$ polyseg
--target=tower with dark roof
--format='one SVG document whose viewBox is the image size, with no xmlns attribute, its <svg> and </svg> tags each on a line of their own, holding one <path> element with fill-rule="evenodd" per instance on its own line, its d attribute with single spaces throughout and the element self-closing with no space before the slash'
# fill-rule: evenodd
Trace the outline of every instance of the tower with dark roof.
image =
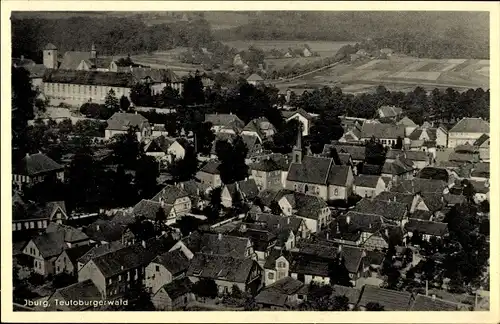
<svg viewBox="0 0 500 324">
<path fill-rule="evenodd" d="M 52 69 L 56 69 L 58 66 L 58 58 L 57 60 L 58 55 L 58 51 L 56 46 L 50 43 L 48 44 L 47 44 L 43 50 L 43 63 L 46 68 Z"/>
</svg>

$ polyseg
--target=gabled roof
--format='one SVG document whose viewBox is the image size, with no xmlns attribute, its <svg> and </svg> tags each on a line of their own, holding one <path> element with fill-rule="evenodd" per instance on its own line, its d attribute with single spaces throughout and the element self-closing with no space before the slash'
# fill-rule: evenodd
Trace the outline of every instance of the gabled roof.
<svg viewBox="0 0 500 324">
<path fill-rule="evenodd" d="M 142 130 L 143 126 L 149 121 L 145 117 L 140 114 L 128 113 L 120 113 L 116 112 L 107 121 L 108 125 L 106 129 L 111 130 L 120 130 L 125 131 L 132 127 L 137 127 Z"/>
<path fill-rule="evenodd" d="M 428 207 L 429 211 L 434 212 L 440 210 L 444 207 L 445 207 L 444 199 L 444 195 L 443 194 L 431 193 L 422 193 L 420 196 L 427 207 Z"/>
<path fill-rule="evenodd" d="M 262 226 L 271 232 L 277 234 L 282 231 L 291 231 L 296 234 L 298 230 L 303 221 L 301 218 L 293 216 L 283 216 L 266 213 L 256 213 L 250 215 L 255 222 L 255 224 L 262 224 Z"/>
<path fill-rule="evenodd" d="M 100 293 L 98 288 L 95 285 L 92 280 L 89 279 L 84 281 L 75 283 L 65 287 L 57 289 L 56 293 L 63 297 L 65 301 L 97 301 L 102 299 L 101 293 Z M 80 306 L 78 302 L 74 304 L 70 304 L 71 311 L 81 311 L 90 307 L 84 303 Z"/>
<path fill-rule="evenodd" d="M 182 249 L 176 249 L 176 250 L 164 253 L 158 256 L 152 260 L 152 262 L 161 264 L 174 276 L 187 270 L 189 264 L 189 260 L 181 250 Z"/>
<path fill-rule="evenodd" d="M 81 61 L 85 60 L 89 60 L 91 56 L 90 52 L 76 51 L 68 51 L 64 53 L 62 61 L 60 65 L 59 69 L 64 70 L 76 70 L 81 62 Z"/>
<path fill-rule="evenodd" d="M 289 170 L 287 180 L 305 183 L 310 183 L 314 184 L 327 185 L 327 183 L 331 166 L 334 163 L 332 158 L 324 158 L 309 156 L 305 156 L 302 161 L 302 163 L 292 163 Z"/>
<path fill-rule="evenodd" d="M 108 253 L 111 252 L 121 249 L 125 247 L 122 243 L 118 242 L 114 241 L 116 242 L 111 241 L 110 243 L 96 246 L 93 247 L 83 255 L 77 260 L 80 263 L 85 264 L 92 259 Z"/>
<path fill-rule="evenodd" d="M 474 143 L 473 145 L 476 146 L 482 146 L 486 141 L 490 139 L 490 137 L 486 134 L 482 134 Z M 488 145 L 489 147 L 489 144 Z"/>
<path fill-rule="evenodd" d="M 153 256 L 144 248 L 140 245 L 133 245 L 95 257 L 92 260 L 101 271 L 105 278 L 109 278 L 131 269 L 147 265 L 151 260 Z"/>
<path fill-rule="evenodd" d="M 378 303 L 383 306 L 386 311 L 407 311 L 411 306 L 412 300 L 411 293 L 402 291 L 391 290 L 369 285 L 365 285 L 358 305 L 365 307 L 369 302 Z"/>
<path fill-rule="evenodd" d="M 403 157 L 406 159 L 413 161 L 428 161 L 430 156 L 430 153 L 422 151 L 406 151 L 392 149 L 388 151 L 386 155 L 386 159 L 395 159 L 399 157 Z"/>
<path fill-rule="evenodd" d="M 168 295 L 172 300 L 173 301 L 178 298 L 182 296 L 191 292 L 192 284 L 192 282 L 187 277 L 183 277 L 185 278 L 178 279 L 171 282 L 162 287 Z"/>
<path fill-rule="evenodd" d="M 37 154 L 26 155 L 22 160 L 17 163 L 14 167 L 13 173 L 21 175 L 35 176 L 41 174 L 54 171 L 62 171 L 64 166 L 62 166 L 44 154 L 42 153 L 35 153 Z"/>
<path fill-rule="evenodd" d="M 45 44 L 44 50 L 56 50 L 57 48 L 54 44 L 50 43 L 49 42 L 46 46 Z"/>
<path fill-rule="evenodd" d="M 251 259 L 244 259 L 227 256 L 196 253 L 191 261 L 187 271 L 186 276 L 192 276 L 217 280 L 221 280 L 238 283 L 245 283 L 249 276 L 255 261 Z"/>
<path fill-rule="evenodd" d="M 45 259 L 59 255 L 64 249 L 65 243 L 63 237 L 60 233 L 46 233 L 44 234 L 35 236 L 32 240 L 37 247 L 43 258 Z"/>
<path fill-rule="evenodd" d="M 426 167 L 419 171 L 419 172 L 416 176 L 417 178 L 428 179 L 439 180 L 443 181 L 448 182 L 449 178 L 449 174 L 447 170 L 445 168 L 435 167 Z"/>
<path fill-rule="evenodd" d="M 285 195 L 286 198 L 292 206 L 292 208 L 296 210 L 295 214 L 302 217 L 312 219 L 318 219 L 321 213 L 321 210 L 328 206 L 324 200 L 318 197 L 297 192 L 292 193 L 294 194 Z"/>
<path fill-rule="evenodd" d="M 266 287 L 255 297 L 257 303 L 265 304 L 267 305 L 284 306 L 287 301 L 287 297 L 296 294 L 300 293 L 304 288 L 304 284 L 297 280 L 290 277 L 285 277 Z"/>
<path fill-rule="evenodd" d="M 326 144 L 323 150 L 322 155 L 327 155 L 329 154 L 332 147 L 336 148 L 337 152 L 337 153 L 341 154 L 342 153 L 349 153 L 351 156 L 353 160 L 364 160 L 365 158 L 365 147 L 363 146 L 350 145 L 332 144 Z"/>
<path fill-rule="evenodd" d="M 350 167 L 345 165 L 334 165 L 332 161 L 332 165 L 330 167 L 330 171 L 328 176 L 327 185 L 346 186 L 347 184 L 347 180 L 349 173 Z"/>
<path fill-rule="evenodd" d="M 247 199 L 251 200 L 257 197 L 259 193 L 259 190 L 256 183 L 254 179 L 249 179 L 245 180 L 237 181 L 239 190 L 241 192 L 245 199 Z"/>
<path fill-rule="evenodd" d="M 83 241 L 88 239 L 88 236 L 84 232 L 79 229 L 75 228 L 71 226 L 50 222 L 47 227 L 45 232 L 48 234 L 53 233 L 57 234 L 61 236 L 64 242 L 72 243 L 77 242 Z"/>
<path fill-rule="evenodd" d="M 175 139 L 173 138 L 169 138 L 162 135 L 151 140 L 144 148 L 146 152 L 166 152 L 175 141 Z"/>
<path fill-rule="evenodd" d="M 247 79 L 247 81 L 263 81 L 264 79 L 260 76 L 259 75 L 254 73 L 255 74 L 250 75 Z"/>
<path fill-rule="evenodd" d="M 376 188 L 377 185 L 380 178 L 379 176 L 373 175 L 367 175 L 361 174 L 355 177 L 354 178 L 354 185 L 358 187 Z"/>
<path fill-rule="evenodd" d="M 258 171 L 268 172 L 275 171 L 280 171 L 281 169 L 280 165 L 270 158 L 266 159 L 264 159 L 256 163 L 254 163 L 250 165 L 250 169 Z"/>
<path fill-rule="evenodd" d="M 416 209 L 411 215 L 410 213 L 411 218 L 420 220 L 429 221 L 431 218 L 433 214 L 432 212 L 424 210 L 420 210 Z"/>
<path fill-rule="evenodd" d="M 136 80 L 141 80 L 149 78 L 155 83 L 171 82 L 175 83 L 176 82 L 181 82 L 181 78 L 170 69 L 161 69 L 145 67 L 132 67 L 127 70 L 133 75 Z"/>
<path fill-rule="evenodd" d="M 373 136 L 378 139 L 397 139 L 399 136 L 402 140 L 405 136 L 405 125 L 397 125 L 377 123 L 365 122 L 361 129 L 361 138 L 370 138 Z"/>
<path fill-rule="evenodd" d="M 399 175 L 410 172 L 416 169 L 412 161 L 409 160 L 401 157 L 398 157 L 397 159 L 391 162 L 385 162 L 382 168 L 382 173 L 384 174 L 395 175 Z"/>
<path fill-rule="evenodd" d="M 166 185 L 163 189 L 154 196 L 151 200 L 155 202 L 160 202 L 161 198 L 163 200 L 165 204 L 170 204 L 170 205 L 174 204 L 177 199 L 182 198 L 189 197 L 188 193 L 181 188 L 178 187 L 173 185 Z"/>
<path fill-rule="evenodd" d="M 80 257 L 81 257 L 89 251 L 95 246 L 94 244 L 91 244 L 87 245 L 83 245 L 68 249 L 65 250 L 65 252 L 71 262 L 75 265 Z"/>
<path fill-rule="evenodd" d="M 243 128 L 245 126 L 244 122 L 235 115 L 233 114 L 206 114 L 205 117 L 205 121 L 208 122 L 212 123 L 213 126 L 222 126 Z"/>
<path fill-rule="evenodd" d="M 112 242 L 121 240 L 122 235 L 126 227 L 123 224 L 110 220 L 99 219 L 94 222 L 85 228 L 85 232 L 91 240 L 98 242 Z"/>
<path fill-rule="evenodd" d="M 297 114 L 298 114 L 309 120 L 315 119 L 314 118 L 314 117 L 303 109 L 301 108 L 300 108 L 295 111 L 282 111 L 282 114 L 285 119 L 289 119 L 293 116 Z"/>
<path fill-rule="evenodd" d="M 367 198 L 363 198 L 352 210 L 360 213 L 363 213 L 379 215 L 387 219 L 392 220 L 400 221 L 405 213 L 407 205 L 402 203 L 371 199 Z"/>
<path fill-rule="evenodd" d="M 214 255 L 229 256 L 237 258 L 245 258 L 248 244 L 249 244 L 249 239 L 247 238 L 228 235 L 207 233 L 202 233 L 204 234 L 192 235 L 186 240 L 184 239 L 186 245 L 192 252 L 196 252 Z"/>
<path fill-rule="evenodd" d="M 448 234 L 448 228 L 446 223 L 436 222 L 416 219 L 410 218 L 408 222 L 404 225 L 407 232 L 413 232 L 417 231 L 421 234 L 426 234 L 441 237 Z"/>
<path fill-rule="evenodd" d="M 411 119 L 406 116 L 404 117 L 395 124 L 399 125 L 403 125 L 407 127 L 411 127 L 415 126 L 416 127 L 417 125 Z"/>
<path fill-rule="evenodd" d="M 447 183 L 443 181 L 439 180 L 425 179 L 416 178 L 409 180 L 403 180 L 399 181 L 397 185 L 390 190 L 396 192 L 408 193 L 412 193 L 412 194 L 420 192 L 423 193 L 443 193 L 444 189 L 447 187 Z"/>
<path fill-rule="evenodd" d="M 405 204 L 408 208 L 410 208 L 413 202 L 414 196 L 412 193 L 408 193 L 394 192 L 393 192 L 386 191 L 382 192 L 378 195 L 373 198 L 373 199 L 377 200 L 388 201 L 396 202 Z"/>
<path fill-rule="evenodd" d="M 488 122 L 480 118 L 464 118 L 458 122 L 453 128 L 449 130 L 449 133 L 484 133 L 489 134 L 490 130 L 490 126 Z"/>
<path fill-rule="evenodd" d="M 403 113 L 403 112 L 402 108 L 397 107 L 393 106 L 389 106 L 385 105 L 387 106 L 381 106 L 379 109 L 379 111 L 383 113 L 384 117 L 397 117 Z"/>
<path fill-rule="evenodd" d="M 201 168 L 199 172 L 202 172 L 215 175 L 220 173 L 219 169 L 218 169 L 220 165 L 220 162 L 215 160 L 210 160 Z"/>
<path fill-rule="evenodd" d="M 163 206 L 160 202 L 146 199 L 143 199 L 133 207 L 133 214 L 137 217 L 144 217 L 150 220 L 155 220 L 158 212 L 163 208 L 165 216 L 169 216 L 173 208 L 173 204 L 164 203 Z"/>
<path fill-rule="evenodd" d="M 361 289 L 360 289 L 349 287 L 338 285 L 334 285 L 332 295 L 335 296 L 344 296 L 348 298 L 350 304 L 356 305 L 358 301 L 361 294 Z"/>
<path fill-rule="evenodd" d="M 460 309 L 458 304 L 429 296 L 426 296 L 418 294 L 415 299 L 411 307 L 410 311 L 456 311 Z"/>
</svg>

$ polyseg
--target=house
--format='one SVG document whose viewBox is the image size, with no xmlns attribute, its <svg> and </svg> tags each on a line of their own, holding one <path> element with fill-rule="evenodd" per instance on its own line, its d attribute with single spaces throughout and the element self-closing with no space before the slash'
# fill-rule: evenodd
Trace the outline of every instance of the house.
<svg viewBox="0 0 500 324">
<path fill-rule="evenodd" d="M 233 258 L 252 259 L 257 259 L 256 255 L 253 249 L 253 245 L 249 238 L 230 235 L 225 235 L 221 233 L 214 234 L 212 233 L 203 233 L 195 232 L 175 244 L 169 251 L 173 251 L 180 248 L 190 260 L 197 253 L 211 254 L 225 256 L 229 256 Z"/>
<path fill-rule="evenodd" d="M 322 154 L 322 156 L 328 156 L 332 148 L 335 148 L 340 157 L 341 154 L 345 153 L 350 155 L 353 163 L 356 164 L 363 162 L 364 162 L 365 158 L 365 148 L 364 146 L 354 145 L 334 144 L 328 145 L 329 144 L 325 145 Z"/>
<path fill-rule="evenodd" d="M 387 151 L 386 158 L 386 162 L 394 162 L 398 157 L 402 157 L 412 162 L 413 162 L 413 166 L 417 169 L 422 169 L 426 167 L 431 165 L 433 161 L 433 157 L 431 153 L 420 151 L 406 151 L 400 150 L 392 149 Z"/>
<path fill-rule="evenodd" d="M 31 184 L 40 182 L 48 177 L 56 179 L 61 182 L 64 181 L 64 168 L 46 155 L 42 153 L 37 153 L 35 154 L 28 154 L 22 159 L 16 163 L 14 163 L 12 172 L 13 174 L 13 183 L 21 185 L 22 184 Z"/>
<path fill-rule="evenodd" d="M 126 235 L 127 224 L 126 224 L 112 220 L 102 219 L 97 219 L 96 221 L 89 225 L 84 228 L 84 233 L 89 237 L 90 241 L 95 243 L 102 244 L 109 244 L 113 242 L 120 242 L 121 244 L 128 245 L 134 243 L 134 239 L 129 239 Z"/>
<path fill-rule="evenodd" d="M 257 137 L 261 143 L 273 136 L 277 131 L 275 127 L 270 123 L 268 119 L 264 117 L 261 117 L 256 119 L 251 120 L 241 131 L 241 135 L 248 135 Z"/>
<path fill-rule="evenodd" d="M 255 302 L 263 308 L 265 309 L 278 310 L 283 310 L 295 307 L 306 299 L 307 291 L 307 287 L 301 282 L 290 277 L 285 277 L 270 285 L 263 288 L 255 297 Z"/>
<path fill-rule="evenodd" d="M 257 136 L 246 134 L 241 134 L 241 138 L 245 145 L 247 149 L 247 155 L 245 161 L 247 164 L 251 163 L 252 159 L 256 156 L 260 155 L 263 151 L 261 142 Z M 217 159 L 217 154 L 216 147 L 218 141 L 226 141 L 231 144 L 238 137 L 233 133 L 221 132 L 216 134 L 216 138 L 213 142 L 210 154 L 210 158 Z"/>
<path fill-rule="evenodd" d="M 473 186 L 475 191 L 474 200 L 476 203 L 480 203 L 483 201 L 490 201 L 490 186 L 489 181 L 484 182 L 482 181 L 469 180 L 470 184 Z"/>
<path fill-rule="evenodd" d="M 295 246 L 300 239 L 305 239 L 309 237 L 311 233 L 302 217 L 277 215 L 266 213 L 256 213 L 254 214 L 249 214 L 253 221 L 253 224 L 247 224 L 247 227 L 265 229 L 274 234 L 277 238 L 276 246 L 289 250 L 295 247 Z"/>
<path fill-rule="evenodd" d="M 262 77 L 257 74 L 254 73 L 247 78 L 247 83 L 256 86 L 262 84 L 263 84 L 264 80 Z"/>
<path fill-rule="evenodd" d="M 402 108 L 397 107 L 393 106 L 389 106 L 385 105 L 386 106 L 381 106 L 377 111 L 379 118 L 385 118 L 398 119 L 403 113 L 403 112 Z"/>
<path fill-rule="evenodd" d="M 278 240 L 278 235 L 282 234 L 283 236 L 282 241 L 286 241 L 293 235 L 290 231 L 284 232 L 280 232 L 276 234 L 261 224 L 257 224 L 242 222 L 237 228 L 233 230 L 227 234 L 240 237 L 245 237 L 249 239 L 252 243 L 253 249 L 257 258 L 257 262 L 262 266 L 270 252 L 276 245 Z"/>
<path fill-rule="evenodd" d="M 398 183 L 399 181 L 412 179 L 415 172 L 416 168 L 413 162 L 403 157 L 397 157 L 394 161 L 390 162 L 390 160 L 385 162 L 382 168 L 381 173 L 382 176 L 391 179 L 393 183 Z"/>
<path fill-rule="evenodd" d="M 178 249 L 170 251 L 157 256 L 145 267 L 145 287 L 154 295 L 163 287 L 173 281 L 183 278 L 189 265 L 189 260 L 181 250 Z"/>
<path fill-rule="evenodd" d="M 153 257 L 151 252 L 141 245 L 131 245 L 127 247 L 100 255 L 89 260 L 78 272 L 78 282 L 91 280 L 98 289 L 102 296 L 107 299 L 121 297 L 129 288 L 138 287 L 142 284 L 144 276 L 144 269 Z"/>
<path fill-rule="evenodd" d="M 66 273 L 76 277 L 78 272 L 78 259 L 92 249 L 96 244 L 89 244 L 87 245 L 83 245 L 63 250 L 54 262 L 55 270 L 55 274 Z"/>
<path fill-rule="evenodd" d="M 196 300 L 195 296 L 192 292 L 192 284 L 190 280 L 186 277 L 181 279 L 173 281 L 161 287 L 151 298 L 151 300 L 156 310 L 163 311 L 181 310 L 190 302 Z"/>
<path fill-rule="evenodd" d="M 86 263 L 92 259 L 110 252 L 113 252 L 117 250 L 121 249 L 125 247 L 126 246 L 119 242 L 110 242 L 110 243 L 99 245 L 93 245 L 93 247 L 88 251 L 80 257 L 77 260 L 77 271 L 80 271 Z"/>
<path fill-rule="evenodd" d="M 422 126 L 417 128 L 408 136 L 411 142 L 421 142 L 422 144 L 427 141 L 435 142 L 437 148 L 444 148 L 448 146 L 448 132 L 445 128 L 441 126 L 437 127 L 432 127 Z"/>
<path fill-rule="evenodd" d="M 172 185 L 167 185 L 158 193 L 150 200 L 158 202 L 164 206 L 172 205 L 176 215 L 180 217 L 188 213 L 191 209 L 191 201 L 187 192 L 180 188 L 176 186 Z"/>
<path fill-rule="evenodd" d="M 309 156 L 305 156 L 302 160 L 302 154 L 299 146 L 296 146 L 293 153 L 294 157 L 293 161 L 290 165 L 287 176 L 286 187 L 288 189 L 323 198 L 324 200 L 347 199 L 352 192 L 353 176 L 352 169 L 348 166 L 343 166 L 335 165 L 332 158 L 328 158 Z"/>
<path fill-rule="evenodd" d="M 408 207 L 403 203 L 366 198 L 364 198 L 358 202 L 352 210 L 356 212 L 361 213 L 377 215 L 381 216 L 388 221 L 397 224 L 401 224 L 407 217 L 409 210 L 405 207 Z"/>
<path fill-rule="evenodd" d="M 437 180 L 417 178 L 414 178 L 410 180 L 403 180 L 399 181 L 396 185 L 392 187 L 391 191 L 395 192 L 416 194 L 414 193 L 431 193 L 438 194 L 447 193 L 448 189 L 448 183 L 441 180 Z"/>
<path fill-rule="evenodd" d="M 405 126 L 405 137 L 409 137 L 410 135 L 418 126 L 416 123 L 406 116 L 405 116 L 396 123 L 396 125 L 401 125 Z"/>
<path fill-rule="evenodd" d="M 183 159 L 186 153 L 186 151 L 190 146 L 191 145 L 189 141 L 185 138 L 178 138 L 174 140 L 174 141 L 168 148 L 166 153 L 167 159 L 168 162 L 172 162 L 174 161 Z"/>
<path fill-rule="evenodd" d="M 365 175 L 361 174 L 361 175 L 354 177 L 354 183 L 353 187 L 354 193 L 362 197 L 372 197 L 376 196 L 382 192 L 386 190 L 386 185 L 380 176 L 369 175 Z"/>
<path fill-rule="evenodd" d="M 169 138 L 162 135 L 162 136 L 155 137 L 146 143 L 144 147 L 144 151 L 146 155 L 151 156 L 160 161 L 164 160 L 171 145 L 175 142 L 175 138 Z"/>
<path fill-rule="evenodd" d="M 183 80 L 170 69 L 162 68 L 154 68 L 143 66 L 118 66 L 116 72 L 121 72 L 130 73 L 133 77 L 136 82 L 138 82 L 149 85 L 152 95 L 157 95 L 161 93 L 166 86 L 171 87 L 175 91 L 182 95 L 183 89 Z"/>
<path fill-rule="evenodd" d="M 246 180 L 238 181 L 234 183 L 230 184 L 224 185 L 221 193 L 221 202 L 224 207 L 229 208 L 233 206 L 233 199 L 240 199 L 243 201 L 252 201 L 258 196 L 259 190 L 256 183 L 254 179 L 248 179 Z"/>
<path fill-rule="evenodd" d="M 489 135 L 485 134 L 482 135 L 476 140 L 473 145 L 478 148 L 480 156 L 480 160 L 484 162 L 489 162 L 490 158 L 489 156 L 490 150 L 490 139 Z"/>
<path fill-rule="evenodd" d="M 62 288 L 57 289 L 48 299 L 49 308 L 45 310 L 56 311 L 72 311 L 74 312 L 99 309 L 95 306 L 102 302 L 102 295 L 94 283 L 90 280 L 87 280 L 78 282 Z"/>
<path fill-rule="evenodd" d="M 343 286 L 339 285 L 334 285 L 333 287 L 332 296 L 343 296 L 347 297 L 348 301 L 348 306 L 350 310 L 353 310 L 355 306 L 356 306 L 361 295 L 361 289 L 350 287 Z"/>
<path fill-rule="evenodd" d="M 273 249 L 267 258 L 263 268 L 264 268 L 264 286 L 269 286 L 282 279 L 289 277 L 290 273 L 290 268 L 291 252 L 287 250 L 279 249 Z"/>
<path fill-rule="evenodd" d="M 377 303 L 384 307 L 384 311 L 407 311 L 410 309 L 413 302 L 412 294 L 408 292 L 404 291 L 400 291 L 387 289 L 369 285 L 365 285 L 362 292 L 360 299 L 357 306 L 364 312 L 366 310 L 366 306 L 370 303 Z"/>
<path fill-rule="evenodd" d="M 251 177 L 255 182 L 259 190 L 265 190 L 270 189 L 277 190 L 282 188 L 281 177 L 281 166 L 277 162 L 270 158 L 251 164 L 249 167 L 251 173 Z"/>
<path fill-rule="evenodd" d="M 215 133 L 224 132 L 233 134 L 238 133 L 243 129 L 245 125 L 243 121 L 233 114 L 221 114 L 215 113 L 217 114 L 205 114 L 205 122 L 210 122 L 212 125 L 212 129 Z"/>
<path fill-rule="evenodd" d="M 139 218 L 143 217 L 155 223 L 161 210 L 165 219 L 164 222 L 166 225 L 170 225 L 176 222 L 177 218 L 177 214 L 173 205 L 172 204 L 168 204 L 164 201 L 156 201 L 143 199 L 133 207 L 133 213 L 135 217 Z"/>
<path fill-rule="evenodd" d="M 205 208 L 208 205 L 210 198 L 209 194 L 213 188 L 211 186 L 207 185 L 195 180 L 190 180 L 178 183 L 178 186 L 186 192 L 189 196 L 191 200 L 192 206 L 201 209 Z"/>
<path fill-rule="evenodd" d="M 408 240 L 412 239 L 414 235 L 420 235 L 422 239 L 428 242 L 432 239 L 430 238 L 443 239 L 448 233 L 448 228 L 446 223 L 437 222 L 415 219 L 410 218 L 404 227 L 407 232 L 405 236 Z"/>
<path fill-rule="evenodd" d="M 412 213 L 416 210 L 421 210 L 429 212 L 433 215 L 442 210 L 446 205 L 443 193 L 416 193 L 414 199 L 410 212 Z"/>
<path fill-rule="evenodd" d="M 362 124 L 360 139 L 363 141 L 368 141 L 374 137 L 385 147 L 389 147 L 396 144 L 399 137 L 403 141 L 403 145 L 406 142 L 405 137 L 405 125 L 381 124 L 383 123 L 368 122 L 368 121 Z"/>
<path fill-rule="evenodd" d="M 306 44 L 305 44 L 302 49 L 302 56 L 305 57 L 311 57 L 313 55 L 312 51 L 308 45 Z"/>
<path fill-rule="evenodd" d="M 278 204 L 282 212 L 285 216 L 294 216 L 302 218 L 305 222 L 307 228 L 313 233 L 319 231 L 331 221 L 331 211 L 325 201 L 319 197 L 308 195 L 302 193 L 294 192 L 283 196 L 278 200 Z"/>
<path fill-rule="evenodd" d="M 482 136 L 485 134 L 489 136 L 490 130 L 490 126 L 488 122 L 480 118 L 463 118 L 453 127 L 449 130 L 448 135 L 448 148 L 454 148 L 459 145 L 468 143 L 472 144 Z"/>
<path fill-rule="evenodd" d="M 218 187 L 222 185 L 222 181 L 221 181 L 219 168 L 220 162 L 213 160 L 209 160 L 196 174 L 196 178 L 203 184 L 208 185 L 214 188 Z"/>
<path fill-rule="evenodd" d="M 360 127 L 356 125 L 345 130 L 343 135 L 342 136 L 338 141 L 341 143 L 347 143 L 358 144 L 362 142 L 361 139 L 361 127 Z"/>
<path fill-rule="evenodd" d="M 298 120 L 302 126 L 302 135 L 304 136 L 308 136 L 313 122 L 315 117 L 314 115 L 307 112 L 301 108 L 297 109 L 299 110 L 293 111 L 282 111 L 282 114 L 286 122 L 288 122 L 294 119 Z"/>
<path fill-rule="evenodd" d="M 398 192 L 389 191 L 385 191 L 374 197 L 375 200 L 380 200 L 390 202 L 397 202 L 405 205 L 406 210 L 410 210 L 413 205 L 414 199 L 414 193 Z"/>
<path fill-rule="evenodd" d="M 447 169 L 440 167 L 426 167 L 422 169 L 414 176 L 417 178 L 428 179 L 445 181 L 446 183 L 450 183 L 450 180 L 453 180 Z"/>
<path fill-rule="evenodd" d="M 53 105 L 57 105 L 63 103 L 78 107 L 87 102 L 92 102 L 104 105 L 107 94 L 112 90 L 117 98 L 124 96 L 129 98 L 131 89 L 137 81 L 131 73 L 115 72 L 106 72 L 94 70 L 87 71 L 85 70 L 75 70 L 47 69 L 43 77 L 43 92 L 46 98 L 50 100 Z"/>
<path fill-rule="evenodd" d="M 381 250 L 388 247 L 389 228 L 385 224 L 390 221 L 379 215 L 366 213 L 355 211 L 349 211 L 344 215 L 339 216 L 330 228 L 333 229 L 326 233 L 326 237 L 327 241 L 331 241 L 344 246 L 348 246 L 361 247 L 369 251 L 374 250 Z"/>
<path fill-rule="evenodd" d="M 202 279 L 210 279 L 214 280 L 218 288 L 219 294 L 231 294 L 234 285 L 244 292 L 249 292 L 253 294 L 257 292 L 261 285 L 262 269 L 254 259 L 244 259 L 221 255 L 211 254 L 196 253 L 190 263 L 186 275 L 192 282 L 196 282 Z"/>
<path fill-rule="evenodd" d="M 64 249 L 90 244 L 88 237 L 81 231 L 73 227 L 51 223 L 47 228 L 45 233 L 41 235 L 37 235 L 27 242 L 23 249 L 23 254 L 28 256 L 33 262 L 33 271 L 43 276 L 47 276 L 55 273 L 55 261 Z"/>
<path fill-rule="evenodd" d="M 105 139 L 108 140 L 114 136 L 118 134 L 126 134 L 130 128 L 134 129 L 138 140 L 140 142 L 143 140 L 148 139 L 151 135 L 151 126 L 146 118 L 141 115 L 137 113 L 125 113 L 117 112 L 112 115 L 107 121 L 107 126 L 105 132 Z"/>
<path fill-rule="evenodd" d="M 489 181 L 490 177 L 490 167 L 489 163 L 477 163 L 473 168 L 470 177 L 471 180 L 478 181 L 482 181 L 484 182 Z"/>
<path fill-rule="evenodd" d="M 13 198 L 12 228 L 12 232 L 16 232 L 32 230 L 41 230 L 46 229 L 49 223 L 52 222 L 59 224 L 65 223 L 68 219 L 65 203 L 64 201 L 56 201 L 48 202 L 42 205 L 35 205 L 22 202 L 18 203 Z"/>
</svg>

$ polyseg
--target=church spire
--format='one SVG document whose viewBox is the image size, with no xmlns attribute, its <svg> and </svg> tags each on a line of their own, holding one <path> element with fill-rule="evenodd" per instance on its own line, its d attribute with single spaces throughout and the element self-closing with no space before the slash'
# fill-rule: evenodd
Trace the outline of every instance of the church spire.
<svg viewBox="0 0 500 324">
<path fill-rule="evenodd" d="M 293 148 L 293 163 L 301 163 L 302 161 L 302 153 L 303 155 L 302 148 L 302 123 L 300 123 L 298 128 L 297 135 L 297 139 L 296 143 Z"/>
</svg>

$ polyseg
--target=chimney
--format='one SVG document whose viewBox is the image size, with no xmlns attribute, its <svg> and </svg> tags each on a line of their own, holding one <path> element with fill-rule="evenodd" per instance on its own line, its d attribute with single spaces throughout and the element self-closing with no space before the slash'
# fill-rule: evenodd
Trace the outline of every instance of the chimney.
<svg viewBox="0 0 500 324">
<path fill-rule="evenodd" d="M 20 60 L 23 61 L 24 61 L 24 55 L 21 55 Z"/>
<path fill-rule="evenodd" d="M 396 202 L 396 196 L 393 197 L 393 202 Z"/>
<path fill-rule="evenodd" d="M 339 234 L 340 232 L 339 224 L 337 221 L 336 226 L 336 233 Z"/>
<path fill-rule="evenodd" d="M 218 240 L 221 241 L 222 239 L 222 233 L 218 233 Z"/>
<path fill-rule="evenodd" d="M 329 238 L 329 232 L 326 232 L 326 239 L 328 242 Z"/>
<path fill-rule="evenodd" d="M 143 248 L 146 248 L 146 241 L 144 240 L 142 240 L 142 244 Z"/>
<path fill-rule="evenodd" d="M 287 219 L 287 223 L 289 226 L 290 222 L 290 217 L 288 217 Z"/>
<path fill-rule="evenodd" d="M 428 296 L 428 280 L 426 280 L 425 283 L 425 295 Z"/>
<path fill-rule="evenodd" d="M 346 215 L 346 223 L 349 224 L 350 224 L 350 216 L 348 215 Z"/>
<path fill-rule="evenodd" d="M 339 245 L 338 248 L 338 252 L 341 253 L 342 251 L 342 245 Z"/>
<path fill-rule="evenodd" d="M 432 296 L 432 297 L 433 302 L 436 298 L 436 296 L 434 293 Z"/>
<path fill-rule="evenodd" d="M 99 231 L 100 230 L 100 226 L 98 223 L 96 226 L 96 230 Z"/>
<path fill-rule="evenodd" d="M 389 234 L 389 230 L 387 227 L 385 230 L 385 234 L 388 238 Z"/>
<path fill-rule="evenodd" d="M 164 201 L 163 198 L 160 198 L 160 205 L 163 209 L 164 205 Z"/>
<path fill-rule="evenodd" d="M 26 158 L 28 158 L 30 155 L 28 151 L 26 154 Z"/>
<path fill-rule="evenodd" d="M 136 116 L 137 115 L 137 111 L 135 111 Z"/>
</svg>

